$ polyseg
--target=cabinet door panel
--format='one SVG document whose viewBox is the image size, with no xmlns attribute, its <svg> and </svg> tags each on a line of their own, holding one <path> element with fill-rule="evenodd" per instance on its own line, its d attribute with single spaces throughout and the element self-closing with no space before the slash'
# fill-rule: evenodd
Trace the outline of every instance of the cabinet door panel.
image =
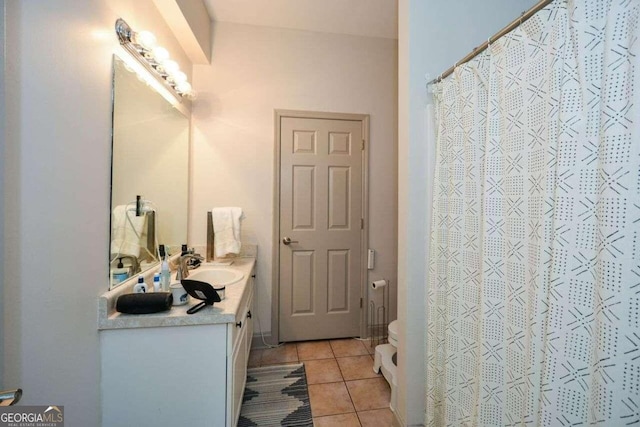
<svg viewBox="0 0 640 427">
<path fill-rule="evenodd" d="M 246 337 L 247 329 L 244 323 L 240 333 L 239 340 L 239 344 L 235 349 L 232 355 L 232 379 L 229 393 L 232 407 L 231 410 L 231 421 L 230 425 L 235 426 L 238 420 L 241 407 L 245 384 L 246 380 L 247 366 Z"/>
<path fill-rule="evenodd" d="M 219 427 L 225 424 L 225 379 L 227 325 L 194 325 L 186 327 L 172 327 L 100 330 L 101 349 L 102 395 L 102 426 L 112 426 L 156 427 L 161 426 L 196 426 Z M 197 369 L 167 369 L 167 362 L 185 360 L 185 354 L 198 359 Z M 176 390 L 198 390 L 198 393 L 176 393 Z"/>
</svg>

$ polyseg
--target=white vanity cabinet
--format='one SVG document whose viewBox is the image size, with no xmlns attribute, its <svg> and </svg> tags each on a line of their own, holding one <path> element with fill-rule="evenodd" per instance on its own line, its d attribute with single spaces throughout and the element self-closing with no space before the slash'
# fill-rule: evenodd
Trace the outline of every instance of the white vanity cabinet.
<svg viewBox="0 0 640 427">
<path fill-rule="evenodd" d="M 234 333 L 229 334 L 229 341 L 228 348 L 232 349 L 228 357 L 231 362 L 227 364 L 227 379 L 229 377 L 227 394 L 230 398 L 227 401 L 227 426 L 235 426 L 238 420 L 246 381 L 247 367 L 253 332 L 253 293 L 249 299 L 238 321 L 235 325 Z M 253 283 L 253 276 L 248 279 Z"/>
<path fill-rule="evenodd" d="M 117 313 L 109 318 L 112 328 L 102 326 L 100 333 L 101 360 L 102 427 L 132 426 L 167 427 L 192 425 L 217 427 L 237 425 L 246 379 L 247 364 L 253 331 L 253 298 L 254 294 L 253 263 L 247 269 L 242 283 L 227 287 L 226 300 L 193 315 L 184 315 L 181 324 L 178 320 L 184 310 L 196 303 L 192 301 L 186 306 L 173 308 L 162 321 L 160 314 L 152 315 L 128 316 Z M 120 322 L 138 322 L 143 326 L 115 326 Z M 221 316 L 228 321 L 219 322 Z"/>
</svg>

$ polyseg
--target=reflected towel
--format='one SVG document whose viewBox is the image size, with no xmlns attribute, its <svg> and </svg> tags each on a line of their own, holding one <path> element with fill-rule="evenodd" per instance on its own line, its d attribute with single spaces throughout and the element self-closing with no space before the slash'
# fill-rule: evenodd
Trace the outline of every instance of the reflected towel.
<svg viewBox="0 0 640 427">
<path fill-rule="evenodd" d="M 136 217 L 134 208 L 130 213 L 128 210 L 129 205 L 118 205 L 113 209 L 112 218 L 112 230 L 111 253 L 113 255 L 117 254 L 122 256 L 126 255 L 130 255 L 137 258 L 140 256 L 141 242 L 145 227 L 146 219 L 146 215 Z"/>
<path fill-rule="evenodd" d="M 240 222 L 242 215 L 242 208 L 236 207 L 225 207 L 221 208 L 212 208 L 212 219 L 215 236 L 214 244 L 216 257 L 223 257 L 229 254 L 239 254 L 241 247 L 241 233 Z"/>
</svg>

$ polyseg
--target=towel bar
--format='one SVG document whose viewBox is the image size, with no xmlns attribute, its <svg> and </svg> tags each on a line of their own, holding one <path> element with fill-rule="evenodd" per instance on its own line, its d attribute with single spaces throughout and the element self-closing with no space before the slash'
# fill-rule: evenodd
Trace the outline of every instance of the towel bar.
<svg viewBox="0 0 640 427">
<path fill-rule="evenodd" d="M 16 389 L 14 390 L 0 391 L 0 406 L 12 406 L 18 403 L 21 398 L 22 394 L 22 389 Z"/>
</svg>

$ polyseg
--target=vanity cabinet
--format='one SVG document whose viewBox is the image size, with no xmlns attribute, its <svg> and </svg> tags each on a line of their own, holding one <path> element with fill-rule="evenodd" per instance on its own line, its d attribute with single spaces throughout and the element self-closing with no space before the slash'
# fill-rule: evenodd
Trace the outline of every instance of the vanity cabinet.
<svg viewBox="0 0 640 427">
<path fill-rule="evenodd" d="M 132 426 L 151 427 L 190 425 L 217 427 L 237 425 L 246 379 L 247 365 L 253 331 L 253 300 L 254 292 L 253 273 L 251 269 L 237 304 L 234 322 L 177 326 L 167 320 L 167 324 L 154 327 L 136 327 L 105 329 L 100 331 L 101 359 L 102 427 Z M 193 323 L 200 312 L 184 319 Z M 227 287 L 227 299 L 231 292 Z"/>
<path fill-rule="evenodd" d="M 253 292 L 245 306 L 239 321 L 229 327 L 234 328 L 233 333 L 229 334 L 230 339 L 228 345 L 232 350 L 228 357 L 231 363 L 227 363 L 227 378 L 229 379 L 227 383 L 227 394 L 229 398 L 227 400 L 227 426 L 234 426 L 237 424 L 246 382 L 247 367 L 253 332 Z M 251 289 L 253 289 L 253 277 L 250 277 Z"/>
</svg>

